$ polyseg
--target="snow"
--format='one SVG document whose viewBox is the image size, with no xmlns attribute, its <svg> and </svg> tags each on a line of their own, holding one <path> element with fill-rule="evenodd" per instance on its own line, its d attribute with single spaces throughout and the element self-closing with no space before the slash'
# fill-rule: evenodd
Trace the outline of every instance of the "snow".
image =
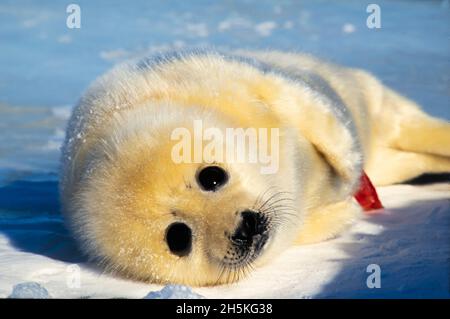
<svg viewBox="0 0 450 319">
<path fill-rule="evenodd" d="M 190 287 L 179 285 L 166 285 L 162 290 L 158 291 L 153 291 L 143 298 L 146 299 L 204 299 L 204 297 L 198 294 L 194 293 Z"/>
<path fill-rule="evenodd" d="M 72 239 L 63 226 L 61 216 L 44 214 L 45 209 L 35 209 L 40 212 L 39 217 L 26 215 L 3 218 L 0 223 L 0 297 L 9 297 L 15 284 L 27 281 L 39 283 L 55 298 L 145 298 L 197 298 L 203 296 L 207 298 L 340 298 L 344 297 L 361 298 L 408 298 L 425 297 L 450 298 L 448 263 L 450 254 L 450 186 L 443 184 L 425 186 L 398 185 L 380 188 L 380 196 L 386 208 L 381 214 L 361 217 L 351 228 L 340 237 L 317 244 L 291 247 L 272 262 L 257 269 L 248 277 L 237 283 L 213 287 L 189 288 L 174 285 L 165 287 L 122 279 L 104 273 L 93 265 L 89 264 L 76 248 Z M 368 289 L 367 284 L 367 267 L 372 264 L 379 265 L 381 270 L 381 288 Z M 31 195 L 24 199 L 32 203 Z"/>
<path fill-rule="evenodd" d="M 46 299 L 50 297 L 47 290 L 39 284 L 34 282 L 27 282 L 25 283 L 21 283 L 14 286 L 11 295 L 7 298 L 22 299 Z"/>
<path fill-rule="evenodd" d="M 352 33 L 356 31 L 356 29 L 354 25 L 350 23 L 347 23 L 343 25 L 342 30 L 345 33 Z"/>
<path fill-rule="evenodd" d="M 135 1 L 132 6 L 124 2 L 79 0 L 82 20 L 82 29 L 66 29 L 66 4 L 47 0 L 37 2 L 5 0 L 0 3 L 0 164 L 0 297 L 33 295 L 60 298 L 116 298 L 171 297 L 175 296 L 217 298 L 243 298 L 388 297 L 430 297 L 449 298 L 450 228 L 450 185 L 415 186 L 401 185 L 380 188 L 380 196 L 387 208 L 381 215 L 361 217 L 343 236 L 319 244 L 290 248 L 269 264 L 257 269 L 247 278 L 233 285 L 199 288 L 166 287 L 127 280 L 109 275 L 86 261 L 62 223 L 57 198 L 57 180 L 59 148 L 64 137 L 64 128 L 72 107 L 90 82 L 117 62 L 152 52 L 209 45 L 221 48 L 270 48 L 308 52 L 341 64 L 367 69 L 388 85 L 421 104 L 429 114 L 449 119 L 450 53 L 449 1 L 424 1 L 380 0 L 375 2 L 381 7 L 382 28 L 374 30 L 366 27 L 368 0 L 328 1 L 321 0 L 283 1 L 261 0 L 200 2 Z M 369 289 L 366 284 L 370 264 L 379 264 L 381 272 L 381 288 Z"/>
</svg>

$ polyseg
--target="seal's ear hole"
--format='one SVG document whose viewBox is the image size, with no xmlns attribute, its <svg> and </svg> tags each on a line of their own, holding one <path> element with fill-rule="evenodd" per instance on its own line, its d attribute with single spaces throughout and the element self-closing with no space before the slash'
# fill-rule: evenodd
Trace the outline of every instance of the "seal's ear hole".
<svg viewBox="0 0 450 319">
<path fill-rule="evenodd" d="M 192 233 L 190 228 L 186 224 L 178 222 L 176 222 L 169 225 L 166 231 L 165 239 L 171 252 L 176 255 L 182 257 L 187 255 L 190 253 L 192 246 Z"/>
<path fill-rule="evenodd" d="M 218 166 L 208 166 L 201 169 L 197 174 L 197 183 L 199 184 L 200 188 L 206 191 L 210 191 L 214 192 L 216 191 L 227 183 L 229 178 L 228 173 L 222 168 Z"/>
</svg>

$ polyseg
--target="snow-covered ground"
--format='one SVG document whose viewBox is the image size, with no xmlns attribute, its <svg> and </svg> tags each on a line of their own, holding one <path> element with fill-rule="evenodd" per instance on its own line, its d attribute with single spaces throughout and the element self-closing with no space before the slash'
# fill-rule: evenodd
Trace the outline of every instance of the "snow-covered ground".
<svg viewBox="0 0 450 319">
<path fill-rule="evenodd" d="M 0 2 L 0 297 L 9 297 L 15 285 L 26 282 L 38 282 L 52 297 L 126 297 L 141 298 L 162 287 L 112 278 L 84 261 L 62 223 L 57 200 L 57 176 L 59 147 L 64 136 L 64 127 L 72 106 L 90 82 L 115 63 L 130 57 L 160 50 L 208 45 L 229 48 L 274 48 L 284 50 L 302 50 L 339 63 L 367 69 L 393 88 L 418 102 L 431 114 L 450 120 L 450 18 L 449 1 L 363 1 L 358 0 L 338 1 L 309 0 L 303 1 L 238 0 L 234 1 L 134 1 L 133 5 L 117 1 L 73 1 L 81 6 L 81 29 L 67 29 L 66 24 L 66 2 L 44 1 L 4 1 Z M 268 265 L 255 271 L 252 276 L 234 285 L 209 288 L 194 288 L 194 293 L 210 297 L 450 297 L 450 188 L 449 184 L 422 187 L 401 185 L 380 189 L 387 210 L 379 216 L 364 217 L 340 238 L 316 245 L 292 248 Z M 366 28 L 367 4 L 375 2 L 381 7 L 381 29 Z M 381 289 L 368 289 L 366 284 L 368 264 L 379 264 L 382 276 Z M 80 288 L 71 288 L 76 278 L 80 266 Z M 28 286 L 17 286 L 15 292 L 26 291 Z"/>
<path fill-rule="evenodd" d="M 341 237 L 318 244 L 290 248 L 269 264 L 255 270 L 250 276 L 235 284 L 206 288 L 193 288 L 195 293 L 208 298 L 312 298 L 317 297 L 340 298 L 395 298 L 450 298 L 449 268 L 450 244 L 450 185 L 435 185 L 423 187 L 403 185 L 380 188 L 380 196 L 386 207 L 382 215 L 364 216 Z M 51 297 L 66 298 L 88 297 L 93 298 L 108 298 L 117 297 L 142 298 L 152 291 L 158 291 L 164 287 L 118 279 L 106 274 L 83 261 L 72 240 L 63 227 L 60 216 L 41 213 L 37 218 L 22 217 L 11 218 L 1 223 L 0 248 L 0 298 L 11 295 L 14 285 L 25 282 L 36 282 L 46 289 Z M 366 267 L 376 263 L 381 269 L 381 288 L 368 288 L 366 282 L 369 274 Z"/>
</svg>

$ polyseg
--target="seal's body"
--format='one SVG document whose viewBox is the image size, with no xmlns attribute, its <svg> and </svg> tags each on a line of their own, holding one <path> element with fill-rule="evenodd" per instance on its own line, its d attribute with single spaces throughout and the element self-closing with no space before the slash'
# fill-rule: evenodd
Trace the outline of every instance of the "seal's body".
<svg viewBox="0 0 450 319">
<path fill-rule="evenodd" d="M 339 67 L 302 54 L 238 51 L 228 54 L 208 51 L 169 54 L 127 63 L 117 67 L 96 81 L 81 99 L 70 120 L 62 156 L 61 195 L 63 210 L 69 225 L 85 252 L 108 269 L 133 278 L 154 282 L 172 282 L 196 285 L 208 285 L 236 281 L 250 269 L 292 244 L 317 242 L 335 236 L 361 212 L 353 197 L 363 169 L 375 184 L 383 185 L 401 182 L 426 172 L 450 172 L 450 124 L 424 114 L 417 105 L 384 86 L 364 71 Z M 260 163 L 248 162 L 218 161 L 214 153 L 200 161 L 177 163 L 171 157 L 174 147 L 173 132 L 181 128 L 193 133 L 195 120 L 202 120 L 205 126 L 217 128 L 279 128 L 279 166 L 275 174 L 261 174 Z"/>
</svg>

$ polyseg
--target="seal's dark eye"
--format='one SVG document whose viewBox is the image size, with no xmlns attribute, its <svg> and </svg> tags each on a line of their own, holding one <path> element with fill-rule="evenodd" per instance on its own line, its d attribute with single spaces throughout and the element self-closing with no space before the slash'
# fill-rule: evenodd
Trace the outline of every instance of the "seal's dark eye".
<svg viewBox="0 0 450 319">
<path fill-rule="evenodd" d="M 228 175 L 225 170 L 220 167 L 216 166 L 209 166 L 204 168 L 198 173 L 197 177 L 197 181 L 199 185 L 203 190 L 208 191 L 215 191 L 227 183 L 228 179 Z"/>
<path fill-rule="evenodd" d="M 190 253 L 192 244 L 192 233 L 190 228 L 184 223 L 177 222 L 172 224 L 167 228 L 166 235 L 166 241 L 171 252 L 176 255 L 182 257 L 187 255 Z"/>
</svg>

